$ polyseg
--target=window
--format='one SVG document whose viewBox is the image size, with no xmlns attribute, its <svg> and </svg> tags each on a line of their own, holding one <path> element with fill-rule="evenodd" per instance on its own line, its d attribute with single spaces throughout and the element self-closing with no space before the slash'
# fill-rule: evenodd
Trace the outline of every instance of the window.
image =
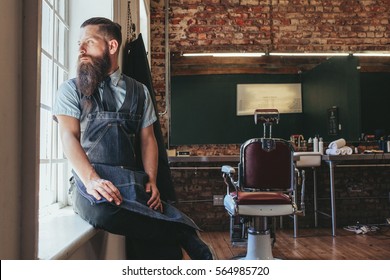
<svg viewBox="0 0 390 280">
<path fill-rule="evenodd" d="M 41 81 L 40 122 L 40 180 L 39 185 L 40 187 L 39 200 L 40 215 L 43 215 L 49 211 L 53 205 L 60 207 L 67 204 L 66 196 L 66 192 L 68 181 L 68 166 L 67 161 L 64 157 L 60 140 L 57 123 L 53 121 L 51 112 L 55 98 L 55 94 L 59 85 L 68 78 L 69 69 L 68 62 L 68 50 L 67 46 L 69 30 L 68 15 L 68 0 L 42 0 L 42 12 L 41 65 Z"/>
</svg>

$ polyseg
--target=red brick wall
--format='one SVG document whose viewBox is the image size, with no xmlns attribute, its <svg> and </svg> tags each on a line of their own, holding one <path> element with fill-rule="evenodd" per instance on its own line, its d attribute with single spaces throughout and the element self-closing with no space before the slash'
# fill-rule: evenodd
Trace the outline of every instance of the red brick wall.
<svg viewBox="0 0 390 280">
<path fill-rule="evenodd" d="M 186 51 L 200 52 L 205 51 L 258 51 L 262 52 L 289 51 L 296 52 L 315 51 L 341 51 L 345 52 L 373 50 L 380 51 L 390 51 L 390 1 L 360 0 L 233 0 L 170 0 L 169 19 L 169 43 L 171 52 Z M 158 102 L 161 112 L 165 111 L 165 13 L 164 0 L 151 0 L 152 73 Z M 160 119 L 165 137 L 168 129 L 168 120 L 166 115 Z"/>
</svg>

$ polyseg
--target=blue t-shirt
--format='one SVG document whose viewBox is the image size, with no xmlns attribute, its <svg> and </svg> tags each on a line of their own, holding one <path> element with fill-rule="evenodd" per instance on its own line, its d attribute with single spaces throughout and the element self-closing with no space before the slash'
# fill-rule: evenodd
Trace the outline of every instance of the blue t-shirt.
<svg viewBox="0 0 390 280">
<path fill-rule="evenodd" d="M 52 114 L 55 115 L 65 115 L 80 119 L 81 115 L 80 100 L 78 95 L 74 83 L 68 80 L 62 83 L 57 92 L 56 99 L 53 109 Z M 115 98 L 116 109 L 118 110 L 122 105 L 124 101 L 126 94 L 126 84 L 119 69 L 110 75 L 111 80 L 110 87 L 113 94 Z M 141 127 L 144 128 L 154 123 L 157 119 L 148 89 L 144 84 L 145 99 L 143 117 L 141 124 Z M 103 83 L 98 87 L 101 99 L 102 101 L 102 97 L 104 84 Z"/>
</svg>

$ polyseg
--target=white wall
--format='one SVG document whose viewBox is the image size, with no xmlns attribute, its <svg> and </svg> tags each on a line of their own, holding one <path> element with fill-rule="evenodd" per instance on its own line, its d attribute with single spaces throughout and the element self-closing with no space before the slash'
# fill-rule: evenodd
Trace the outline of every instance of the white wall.
<svg viewBox="0 0 390 280">
<path fill-rule="evenodd" d="M 32 259 L 36 257 L 37 251 L 38 222 L 37 211 L 38 205 L 39 119 L 39 97 L 38 93 L 39 77 L 38 73 L 39 47 L 38 39 L 40 35 L 39 24 L 39 13 L 41 5 L 39 0 L 1 0 L 0 5 L 0 35 L 4 42 L 0 46 L 0 82 L 2 86 L 0 98 L 0 183 L 1 192 L 0 199 L 0 259 Z"/>
<path fill-rule="evenodd" d="M 86 242 L 74 252 L 65 259 L 74 260 L 126 260 L 125 245 L 125 237 L 120 235 L 111 234 L 103 231 L 101 231 L 92 238 Z"/>
<path fill-rule="evenodd" d="M 78 47 L 77 43 L 79 38 L 80 25 L 86 20 L 92 17 L 102 17 L 113 18 L 113 5 L 111 1 L 101 0 L 69 0 L 69 8 L 72 15 L 70 19 L 69 42 L 68 46 L 70 51 L 69 55 L 70 59 L 70 73 L 69 77 L 72 78 L 76 76 L 77 65 Z"/>
<path fill-rule="evenodd" d="M 0 187 L 1 191 L 0 200 L 0 259 L 14 259 L 19 258 L 20 244 L 19 240 L 20 228 L 20 217 L 21 213 L 19 205 L 20 203 L 20 152 L 19 148 L 20 144 L 21 104 L 20 94 L 21 90 L 21 72 L 20 68 L 21 58 L 21 51 L 20 47 L 21 37 L 21 15 L 20 11 L 21 1 L 9 0 L 2 0 L 0 3 L 0 36 L 2 39 L 2 44 L 0 44 L 0 83 L 2 86 L 0 93 L 0 130 L 2 135 L 0 137 Z"/>
</svg>

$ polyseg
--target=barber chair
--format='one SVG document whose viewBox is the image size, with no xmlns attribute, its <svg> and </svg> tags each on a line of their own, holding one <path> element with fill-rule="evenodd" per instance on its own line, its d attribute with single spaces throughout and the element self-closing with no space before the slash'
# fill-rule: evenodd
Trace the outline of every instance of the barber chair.
<svg viewBox="0 0 390 280">
<path fill-rule="evenodd" d="M 222 166 L 221 172 L 228 190 L 224 200 L 224 205 L 232 220 L 242 220 L 247 226 L 247 251 L 244 259 L 250 260 L 261 259 L 267 260 L 274 259 L 272 251 L 273 240 L 270 223 L 272 217 L 303 214 L 297 209 L 295 196 L 297 183 L 297 176 L 294 161 L 293 148 L 290 142 L 282 139 L 272 138 L 272 125 L 279 122 L 279 112 L 275 109 L 257 109 L 255 113 L 255 124 L 263 122 L 264 130 L 264 137 L 251 139 L 242 144 L 240 150 L 240 161 L 238 165 L 238 180 L 234 179 L 236 169 L 227 165 Z M 303 199 L 304 190 L 301 191 Z M 269 137 L 266 136 L 269 129 Z"/>
</svg>

